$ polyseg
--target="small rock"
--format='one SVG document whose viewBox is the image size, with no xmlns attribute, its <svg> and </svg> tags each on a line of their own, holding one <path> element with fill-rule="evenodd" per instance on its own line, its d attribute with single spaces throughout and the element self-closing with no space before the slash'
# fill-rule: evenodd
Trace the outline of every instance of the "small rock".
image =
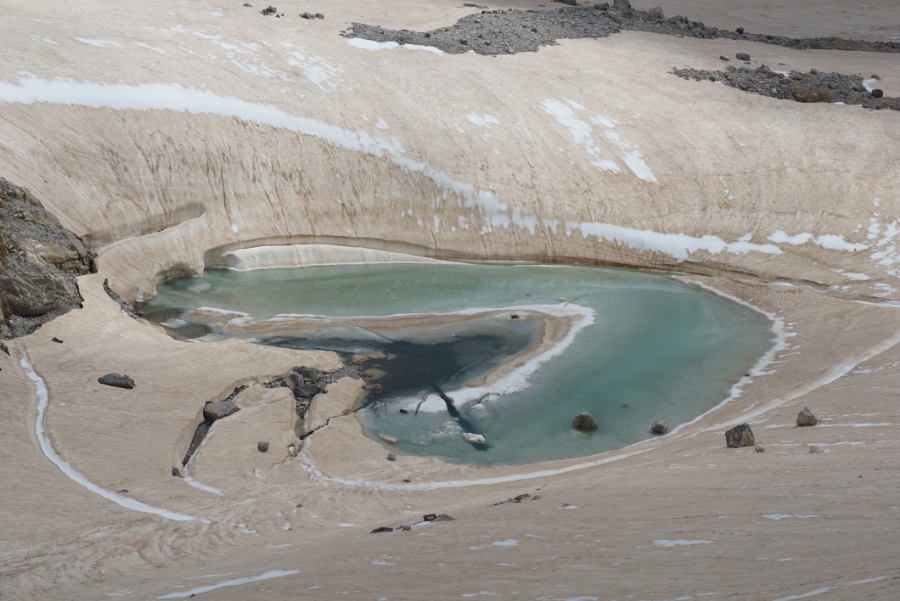
<svg viewBox="0 0 900 601">
<path fill-rule="evenodd" d="M 273 6 L 269 6 L 261 12 L 269 14 L 276 14 L 277 12 L 277 8 Z"/>
<path fill-rule="evenodd" d="M 750 426 L 746 423 L 734 427 L 725 433 L 727 446 L 733 448 L 755 446 L 755 439 Z"/>
<path fill-rule="evenodd" d="M 175 477 L 179 477 L 179 478 L 183 477 L 177 467 L 173 467 L 172 470 L 172 476 Z"/>
<path fill-rule="evenodd" d="M 423 520 L 426 521 L 434 521 L 438 515 L 434 514 L 427 514 L 423 516 Z"/>
<path fill-rule="evenodd" d="M 663 420 L 657 420 L 651 425 L 650 431 L 654 434 L 660 435 L 664 434 L 668 431 L 668 427 L 667 423 Z"/>
<path fill-rule="evenodd" d="M 129 376 L 116 373 L 110 373 L 103 376 L 98 379 L 98 383 L 108 386 L 126 389 L 131 389 L 135 388 L 135 383 Z"/>
<path fill-rule="evenodd" d="M 594 8 L 598 10 L 607 11 L 609 8 L 609 4 L 605 2 L 603 3 L 599 3 L 594 5 Z"/>
<path fill-rule="evenodd" d="M 747 53 L 740 52 L 736 54 L 736 58 L 739 60 L 744 61 L 749 61 L 751 56 Z"/>
<path fill-rule="evenodd" d="M 739 27 L 735 30 L 737 34 L 742 34 L 744 33 L 744 29 L 743 27 Z"/>
<path fill-rule="evenodd" d="M 819 97 L 816 92 L 804 86 L 794 85 L 791 90 L 791 95 L 797 102 L 808 103 L 814 103 L 819 101 Z"/>
<path fill-rule="evenodd" d="M 810 70 L 810 74 L 816 75 L 819 73 L 818 69 L 814 68 L 811 68 Z"/>
<path fill-rule="evenodd" d="M 316 13 L 315 16 L 318 19 L 325 19 L 324 14 L 320 13 Z"/>
<path fill-rule="evenodd" d="M 402 408 L 398 411 L 403 414 L 408 414 L 408 410 L 404 408 Z"/>
<path fill-rule="evenodd" d="M 872 79 L 876 80 L 880 80 L 881 79 L 879 75 L 875 74 L 873 74 L 869 77 Z"/>
<path fill-rule="evenodd" d="M 203 411 L 204 418 L 209 421 L 215 421 L 229 416 L 239 411 L 239 409 L 230 398 L 225 400 L 209 403 L 206 404 Z"/>
<path fill-rule="evenodd" d="M 481 9 L 488 9 L 489 7 L 485 5 L 481 5 L 472 3 L 463 3 L 463 7 L 469 7 Z"/>
<path fill-rule="evenodd" d="M 821 102 L 830 102 L 836 98 L 838 93 L 837 90 L 825 87 L 821 87 L 816 89 L 816 94 Z"/>
<path fill-rule="evenodd" d="M 813 445 L 810 445 L 810 453 L 812 454 L 816 454 L 820 453 L 820 452 L 817 446 Z"/>
<path fill-rule="evenodd" d="M 524 494 L 519 495 L 512 499 L 514 503 L 519 503 L 524 500 L 528 500 L 530 498 L 530 494 L 526 493 Z"/>
<path fill-rule="evenodd" d="M 269 442 L 265 441 L 260 441 L 257 446 L 258 450 L 261 452 L 267 452 L 269 447 Z"/>
<path fill-rule="evenodd" d="M 729 62 L 727 61 L 731 60 L 727 57 L 728 56 L 720 55 L 719 59 L 723 61 Z"/>
<path fill-rule="evenodd" d="M 127 489 L 120 489 L 118 492 L 118 494 L 125 494 L 129 492 Z"/>
<path fill-rule="evenodd" d="M 628 9 L 632 8 L 629 0 L 614 0 L 613 4 L 613 8 Z"/>
<path fill-rule="evenodd" d="M 438 514 L 430 521 L 434 522 L 455 521 L 452 517 L 446 514 Z"/>
<path fill-rule="evenodd" d="M 405 483 L 410 483 L 411 481 L 411 479 L 409 478 L 404 478 L 403 481 Z"/>
<path fill-rule="evenodd" d="M 798 426 L 813 426 L 817 424 L 818 420 L 816 416 L 806 407 L 803 408 L 798 415 L 796 422 Z"/>
<path fill-rule="evenodd" d="M 758 453 L 763 453 L 765 452 L 765 448 L 759 445 L 756 445 L 755 450 Z"/>
<path fill-rule="evenodd" d="M 396 461 L 397 455 L 396 457 L 396 453 L 392 452 L 390 452 L 387 456 L 387 460 L 390 461 Z"/>
<path fill-rule="evenodd" d="M 572 6 L 578 6 L 577 0 L 553 0 L 553 1 L 561 3 Z"/>
<path fill-rule="evenodd" d="M 531 501 L 543 500 L 543 497 L 539 495 L 535 495 L 531 498 Z"/>
<path fill-rule="evenodd" d="M 468 45 L 468 40 L 466 39 L 461 39 L 460 42 L 460 44 L 464 45 Z"/>
<path fill-rule="evenodd" d="M 297 503 L 296 506 L 298 508 L 302 508 L 303 506 L 302 501 L 301 503 Z"/>
<path fill-rule="evenodd" d="M 648 16 L 653 19 L 660 20 L 664 19 L 664 13 L 662 8 L 657 7 L 655 8 L 651 8 L 648 12 Z"/>
<path fill-rule="evenodd" d="M 575 507 L 571 504 L 567 503 L 563 503 L 563 507 Z"/>
<path fill-rule="evenodd" d="M 51 340 L 56 343 L 62 344 L 63 342 L 64 341 L 56 337 L 53 337 Z"/>
<path fill-rule="evenodd" d="M 873 89 L 870 94 L 872 98 L 882 98 L 883 96 L 883 90 L 879 89 Z"/>
<path fill-rule="evenodd" d="M 371 534 L 386 532 L 392 532 L 394 528 L 388 527 L 379 527 L 371 531 Z"/>
<path fill-rule="evenodd" d="M 403 531 L 411 531 L 412 528 L 411 525 L 405 524 L 403 525 L 401 525 L 400 529 Z"/>
<path fill-rule="evenodd" d="M 252 4 L 248 3 L 244 3 L 243 6 L 246 7 L 252 7 Z"/>
<path fill-rule="evenodd" d="M 5 354 L 10 355 L 9 349 L 8 349 L 7 345 L 1 342 L 0 343 L 0 351 L 4 352 Z"/>
<path fill-rule="evenodd" d="M 308 19 L 312 19 L 316 17 L 312 14 L 308 12 L 304 12 L 299 15 L 301 18 Z"/>
<path fill-rule="evenodd" d="M 598 425 L 590 412 L 583 412 L 574 417 L 572 422 L 573 428 L 580 430 L 594 430 L 598 429 Z"/>
</svg>

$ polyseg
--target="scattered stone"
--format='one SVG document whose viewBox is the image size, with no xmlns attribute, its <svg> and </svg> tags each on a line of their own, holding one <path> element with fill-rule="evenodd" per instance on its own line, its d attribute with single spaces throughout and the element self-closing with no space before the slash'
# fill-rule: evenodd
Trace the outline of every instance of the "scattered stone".
<svg viewBox="0 0 900 601">
<path fill-rule="evenodd" d="M 268 451 L 269 447 L 269 442 L 265 441 L 260 441 L 257 446 L 257 447 L 259 451 L 264 453 Z"/>
<path fill-rule="evenodd" d="M 120 489 L 118 492 L 118 494 L 125 494 L 129 492 L 127 489 Z"/>
<path fill-rule="evenodd" d="M 252 7 L 252 4 L 248 3 L 244 3 L 243 6 L 246 7 Z"/>
<path fill-rule="evenodd" d="M 317 19 L 325 19 L 324 14 L 320 13 L 316 13 L 315 15 Z"/>
<path fill-rule="evenodd" d="M 313 13 L 305 12 L 301 14 L 300 13 L 300 17 L 310 20 L 313 19 L 324 19 L 324 15 L 321 13 Z"/>
<path fill-rule="evenodd" d="M 882 98 L 883 96 L 883 90 L 881 89 L 877 89 L 877 88 L 872 90 L 870 94 L 872 98 Z"/>
<path fill-rule="evenodd" d="M 648 12 L 649 17 L 657 20 L 661 20 L 665 18 L 663 10 L 660 6 L 655 8 L 651 8 Z"/>
<path fill-rule="evenodd" d="M 881 79 L 879 75 L 875 74 L 872 74 L 870 77 L 870 79 L 879 80 Z"/>
<path fill-rule="evenodd" d="M 813 445 L 810 445 L 810 453 L 812 454 L 816 454 L 820 453 L 820 451 L 817 446 Z"/>
<path fill-rule="evenodd" d="M 727 446 L 731 448 L 746 447 L 755 446 L 755 440 L 750 425 L 746 423 L 734 427 L 725 433 Z"/>
<path fill-rule="evenodd" d="M 427 514 L 423 516 L 423 520 L 426 521 L 434 521 L 438 515 L 434 514 Z"/>
<path fill-rule="evenodd" d="M 747 53 L 745 53 L 740 52 L 736 54 L 736 58 L 739 60 L 744 61 L 749 61 L 751 56 Z"/>
<path fill-rule="evenodd" d="M 651 426 L 650 430 L 653 434 L 662 435 L 668 431 L 668 427 L 667 423 L 663 420 L 657 420 Z"/>
<path fill-rule="evenodd" d="M 0 350 L 9 356 L 10 354 L 9 350 L 6 344 L 1 342 L 0 343 Z"/>
<path fill-rule="evenodd" d="M 397 458 L 396 453 L 392 452 L 390 452 L 387 456 L 387 460 L 392 462 L 396 461 Z"/>
<path fill-rule="evenodd" d="M 63 340 L 62 340 L 57 337 L 53 337 L 51 340 L 56 343 L 63 344 Z"/>
<path fill-rule="evenodd" d="M 239 409 L 234 403 L 231 397 L 220 401 L 208 403 L 204 406 L 203 414 L 205 419 L 211 422 L 227 417 L 239 411 Z"/>
<path fill-rule="evenodd" d="M 403 531 L 411 531 L 412 528 L 411 525 L 403 524 L 405 525 L 401 525 L 400 529 Z"/>
<path fill-rule="evenodd" d="M 173 467 L 172 470 L 172 476 L 181 478 L 183 477 L 181 473 L 178 469 L 177 467 Z"/>
<path fill-rule="evenodd" d="M 727 56 L 723 55 L 720 55 L 719 59 L 726 62 L 729 62 L 730 60 Z"/>
<path fill-rule="evenodd" d="M 791 95 L 797 102 L 806 103 L 812 103 L 820 101 L 817 93 L 811 89 L 800 85 L 794 85 L 791 90 Z"/>
<path fill-rule="evenodd" d="M 277 8 L 273 6 L 269 6 L 260 12 L 264 15 L 273 15 L 277 13 Z"/>
<path fill-rule="evenodd" d="M 807 408 L 809 407 L 804 407 L 799 413 L 796 422 L 798 426 L 815 426 L 818 422 L 817 417 Z"/>
<path fill-rule="evenodd" d="M 810 70 L 810 74 L 815 75 L 816 75 L 819 73 L 818 69 L 814 68 L 811 68 Z"/>
<path fill-rule="evenodd" d="M 573 6 L 578 6 L 577 0 L 552 0 L 553 2 L 557 2 L 568 5 Z"/>
<path fill-rule="evenodd" d="M 452 517 L 446 514 L 438 514 L 430 521 L 435 522 L 456 521 Z"/>
<path fill-rule="evenodd" d="M 463 7 L 469 7 L 481 9 L 488 9 L 489 7 L 485 5 L 481 5 L 473 3 L 463 3 Z"/>
<path fill-rule="evenodd" d="M 755 451 L 758 453 L 763 453 L 765 452 L 765 448 L 759 445 L 756 445 L 755 447 Z"/>
<path fill-rule="evenodd" d="M 402 408 L 398 411 L 403 414 L 408 414 L 408 410 L 404 408 Z"/>
<path fill-rule="evenodd" d="M 567 503 L 563 503 L 563 507 L 575 507 L 574 505 Z"/>
<path fill-rule="evenodd" d="M 614 8 L 625 9 L 630 9 L 632 8 L 631 4 L 629 0 L 614 0 L 613 5 Z"/>
<path fill-rule="evenodd" d="M 598 425 L 590 412 L 583 412 L 573 417 L 572 426 L 576 429 L 586 431 L 598 429 Z"/>
<path fill-rule="evenodd" d="M 371 531 L 371 534 L 387 532 L 392 532 L 394 528 L 388 527 L 379 527 Z"/>
<path fill-rule="evenodd" d="M 411 479 L 409 478 L 404 478 L 402 481 L 405 483 L 410 483 L 411 481 Z"/>
<path fill-rule="evenodd" d="M 116 373 L 110 373 L 98 378 L 98 383 L 108 386 L 126 389 L 131 389 L 135 388 L 135 383 L 129 376 Z"/>
<path fill-rule="evenodd" d="M 744 29 L 743 27 L 739 27 L 734 31 L 738 34 L 743 34 L 745 30 Z"/>
<path fill-rule="evenodd" d="M 531 501 L 543 500 L 543 497 L 539 495 L 535 495 L 531 498 Z"/>
</svg>

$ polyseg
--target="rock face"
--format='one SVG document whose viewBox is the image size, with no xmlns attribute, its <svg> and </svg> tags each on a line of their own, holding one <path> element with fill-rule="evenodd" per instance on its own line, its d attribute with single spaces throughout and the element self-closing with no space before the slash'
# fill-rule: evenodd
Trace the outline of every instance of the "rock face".
<svg viewBox="0 0 900 601">
<path fill-rule="evenodd" d="M 203 413 L 205 419 L 212 422 L 236 413 L 240 409 L 234 404 L 233 399 L 229 398 L 224 400 L 207 404 L 204 408 Z"/>
<path fill-rule="evenodd" d="M 116 373 L 110 373 L 98 378 L 98 383 L 108 386 L 126 389 L 131 389 L 135 388 L 135 383 L 129 376 Z"/>
<path fill-rule="evenodd" d="M 590 412 L 582 412 L 574 417 L 572 424 L 575 429 L 586 431 L 590 431 L 598 429 L 598 426 Z"/>
<path fill-rule="evenodd" d="M 734 427 L 726 432 L 725 434 L 727 446 L 731 448 L 746 447 L 755 447 L 755 439 L 750 425 L 745 423 Z"/>
<path fill-rule="evenodd" d="M 27 335 L 52 319 L 82 305 L 75 278 L 91 271 L 92 259 L 81 240 L 77 236 L 60 225 L 59 221 L 27 190 L 0 178 L 0 338 L 10 338 Z"/>
<path fill-rule="evenodd" d="M 650 429 L 653 434 L 661 435 L 666 433 L 668 431 L 668 427 L 667 423 L 663 420 L 656 420 L 652 425 Z"/>
<path fill-rule="evenodd" d="M 815 426 L 818 422 L 817 418 L 806 406 L 799 413 L 796 421 L 797 425 L 802 427 Z"/>
</svg>

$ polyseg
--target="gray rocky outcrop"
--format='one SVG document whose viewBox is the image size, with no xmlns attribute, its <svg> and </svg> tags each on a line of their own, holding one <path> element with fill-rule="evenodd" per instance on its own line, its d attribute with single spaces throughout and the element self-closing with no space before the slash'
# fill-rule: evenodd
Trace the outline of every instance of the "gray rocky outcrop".
<svg viewBox="0 0 900 601">
<path fill-rule="evenodd" d="M 804 427 L 815 426 L 818 422 L 817 417 L 807 408 L 809 407 L 804 407 L 799 413 L 796 422 L 798 426 Z"/>
<path fill-rule="evenodd" d="M 91 257 L 80 238 L 63 227 L 55 216 L 46 210 L 38 199 L 29 191 L 0 178 L 0 338 L 12 338 L 29 334 L 45 323 L 81 305 L 81 299 L 76 282 L 77 276 L 89 273 L 94 265 Z"/>
<path fill-rule="evenodd" d="M 239 409 L 234 403 L 231 397 L 223 400 L 206 404 L 203 411 L 203 415 L 205 419 L 211 422 L 215 421 L 236 413 Z"/>
<path fill-rule="evenodd" d="M 132 378 L 126 375 L 122 375 L 117 373 L 109 373 L 97 379 L 99 383 L 107 386 L 125 389 L 134 389 L 136 385 Z"/>
<path fill-rule="evenodd" d="M 598 429 L 598 425 L 590 412 L 582 412 L 574 417 L 572 423 L 573 428 L 584 431 L 590 431 Z"/>
<path fill-rule="evenodd" d="M 663 420 L 657 420 L 652 424 L 650 429 L 651 433 L 658 435 L 662 435 L 668 432 L 668 424 Z"/>
<path fill-rule="evenodd" d="M 734 427 L 725 433 L 726 441 L 727 446 L 731 448 L 746 447 L 755 447 L 755 439 L 751 428 L 749 424 L 745 423 Z"/>
</svg>

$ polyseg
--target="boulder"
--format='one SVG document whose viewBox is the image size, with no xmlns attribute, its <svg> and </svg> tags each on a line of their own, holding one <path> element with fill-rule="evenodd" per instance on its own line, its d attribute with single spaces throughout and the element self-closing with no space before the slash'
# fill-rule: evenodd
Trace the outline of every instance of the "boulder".
<svg viewBox="0 0 900 601">
<path fill-rule="evenodd" d="M 264 453 L 268 451 L 269 447 L 269 442 L 265 441 L 260 441 L 257 446 L 257 447 L 259 451 Z"/>
<path fill-rule="evenodd" d="M 204 418 L 209 421 L 215 421 L 236 413 L 239 409 L 230 398 L 220 401 L 206 404 L 203 411 Z"/>
<path fill-rule="evenodd" d="M 631 5 L 630 0 L 614 0 L 613 7 L 621 9 L 628 9 L 632 8 Z"/>
<path fill-rule="evenodd" d="M 126 389 L 131 389 L 135 388 L 135 383 L 129 376 L 116 373 L 110 373 L 98 378 L 98 383 L 108 386 Z"/>
<path fill-rule="evenodd" d="M 668 431 L 668 427 L 667 423 L 663 420 L 657 420 L 651 425 L 650 431 L 654 434 L 660 435 L 664 434 Z"/>
<path fill-rule="evenodd" d="M 744 29 L 743 27 L 739 27 L 735 30 L 737 34 L 743 34 L 745 30 Z"/>
<path fill-rule="evenodd" d="M 883 90 L 879 89 L 873 89 L 870 94 L 872 98 L 882 98 L 883 96 Z"/>
<path fill-rule="evenodd" d="M 739 60 L 744 61 L 749 61 L 751 56 L 747 53 L 745 53 L 740 52 L 736 54 L 736 58 Z"/>
<path fill-rule="evenodd" d="M 791 95 L 796 101 L 804 103 L 814 103 L 819 101 L 819 97 L 817 93 L 811 89 L 804 86 L 794 85 L 791 90 Z"/>
<path fill-rule="evenodd" d="M 798 415 L 796 422 L 798 426 L 804 427 L 813 426 L 817 424 L 818 420 L 816 416 L 805 406 Z"/>
<path fill-rule="evenodd" d="M 590 412 L 582 412 L 574 417 L 572 423 L 574 429 L 586 431 L 598 429 L 598 425 Z"/>
<path fill-rule="evenodd" d="M 725 433 L 727 446 L 730 448 L 747 447 L 755 447 L 755 439 L 749 424 L 745 423 L 734 427 Z"/>
<path fill-rule="evenodd" d="M 830 102 L 834 100 L 837 96 L 838 92 L 834 89 L 825 87 L 820 87 L 816 89 L 816 93 L 819 98 L 820 102 Z"/>
<path fill-rule="evenodd" d="M 813 445 L 810 445 L 809 449 L 811 454 L 816 454 L 820 453 L 820 452 L 817 446 Z"/>
<path fill-rule="evenodd" d="M 648 16 L 653 19 L 657 20 L 661 20 L 665 18 L 664 15 L 663 9 L 659 7 L 654 7 L 656 8 L 651 8 L 648 12 Z"/>
</svg>

